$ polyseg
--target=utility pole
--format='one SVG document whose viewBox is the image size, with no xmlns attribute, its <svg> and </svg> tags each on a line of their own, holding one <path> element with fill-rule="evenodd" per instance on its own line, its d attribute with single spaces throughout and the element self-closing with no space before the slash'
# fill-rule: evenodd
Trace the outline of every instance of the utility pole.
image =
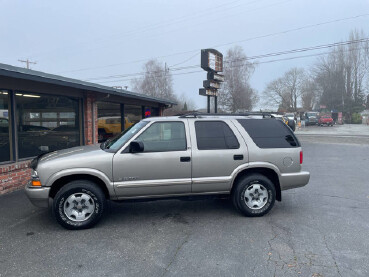
<svg viewBox="0 0 369 277">
<path fill-rule="evenodd" d="M 26 63 L 26 68 L 29 69 L 30 69 L 30 66 L 28 65 L 33 64 L 37 64 L 37 62 L 33 62 L 28 59 L 26 60 L 17 60 L 20 62 Z"/>
</svg>

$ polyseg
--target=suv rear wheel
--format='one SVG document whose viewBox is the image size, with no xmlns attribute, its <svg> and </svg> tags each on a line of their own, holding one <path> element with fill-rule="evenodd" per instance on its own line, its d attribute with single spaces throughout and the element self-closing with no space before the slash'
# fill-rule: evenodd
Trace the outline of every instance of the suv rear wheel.
<svg viewBox="0 0 369 277">
<path fill-rule="evenodd" d="M 273 184 L 268 178 L 263 175 L 259 174 L 252 174 L 244 177 L 238 181 L 232 195 L 233 205 L 239 210 L 246 216 L 253 217 L 262 216 L 268 213 L 272 208 L 275 202 L 276 195 L 275 188 Z"/>
<path fill-rule="evenodd" d="M 102 190 L 93 182 L 86 180 L 77 180 L 68 183 L 59 190 L 54 198 L 53 207 L 53 213 L 59 224 L 68 229 L 85 229 L 94 226 L 100 219 L 104 211 L 106 204 L 105 196 Z"/>
</svg>

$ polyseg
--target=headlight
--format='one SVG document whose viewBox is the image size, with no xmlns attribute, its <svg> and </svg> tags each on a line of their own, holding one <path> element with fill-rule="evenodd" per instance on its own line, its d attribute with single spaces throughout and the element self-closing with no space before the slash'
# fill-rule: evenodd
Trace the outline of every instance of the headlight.
<svg viewBox="0 0 369 277">
<path fill-rule="evenodd" d="M 36 170 L 32 170 L 31 176 L 33 179 L 36 178 L 38 179 L 38 174 Z"/>
<path fill-rule="evenodd" d="M 34 187 L 41 187 L 41 183 L 39 179 L 38 174 L 36 170 L 32 170 L 31 177 L 32 178 L 31 182 L 31 186 Z"/>
</svg>

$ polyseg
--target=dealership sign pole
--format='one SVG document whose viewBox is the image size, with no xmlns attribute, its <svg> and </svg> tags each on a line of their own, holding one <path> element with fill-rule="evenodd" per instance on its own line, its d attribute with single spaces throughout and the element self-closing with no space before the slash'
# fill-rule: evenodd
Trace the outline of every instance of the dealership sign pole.
<svg viewBox="0 0 369 277">
<path fill-rule="evenodd" d="M 210 113 L 210 97 L 214 97 L 214 112 L 217 113 L 217 104 L 218 90 L 220 87 L 220 83 L 224 81 L 224 75 L 220 74 L 223 70 L 223 55 L 218 51 L 214 49 L 201 49 L 201 68 L 207 71 L 207 80 L 203 80 L 203 88 L 199 88 L 199 95 L 207 96 L 207 112 Z"/>
</svg>

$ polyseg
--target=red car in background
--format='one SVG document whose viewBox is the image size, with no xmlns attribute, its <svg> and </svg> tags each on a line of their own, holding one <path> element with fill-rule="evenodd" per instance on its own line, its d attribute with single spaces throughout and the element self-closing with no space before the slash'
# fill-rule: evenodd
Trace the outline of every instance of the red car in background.
<svg viewBox="0 0 369 277">
<path fill-rule="evenodd" d="M 318 121 L 318 125 L 321 126 L 325 125 L 329 126 L 333 126 L 334 122 L 331 116 L 327 115 L 324 115 L 320 117 Z"/>
</svg>

